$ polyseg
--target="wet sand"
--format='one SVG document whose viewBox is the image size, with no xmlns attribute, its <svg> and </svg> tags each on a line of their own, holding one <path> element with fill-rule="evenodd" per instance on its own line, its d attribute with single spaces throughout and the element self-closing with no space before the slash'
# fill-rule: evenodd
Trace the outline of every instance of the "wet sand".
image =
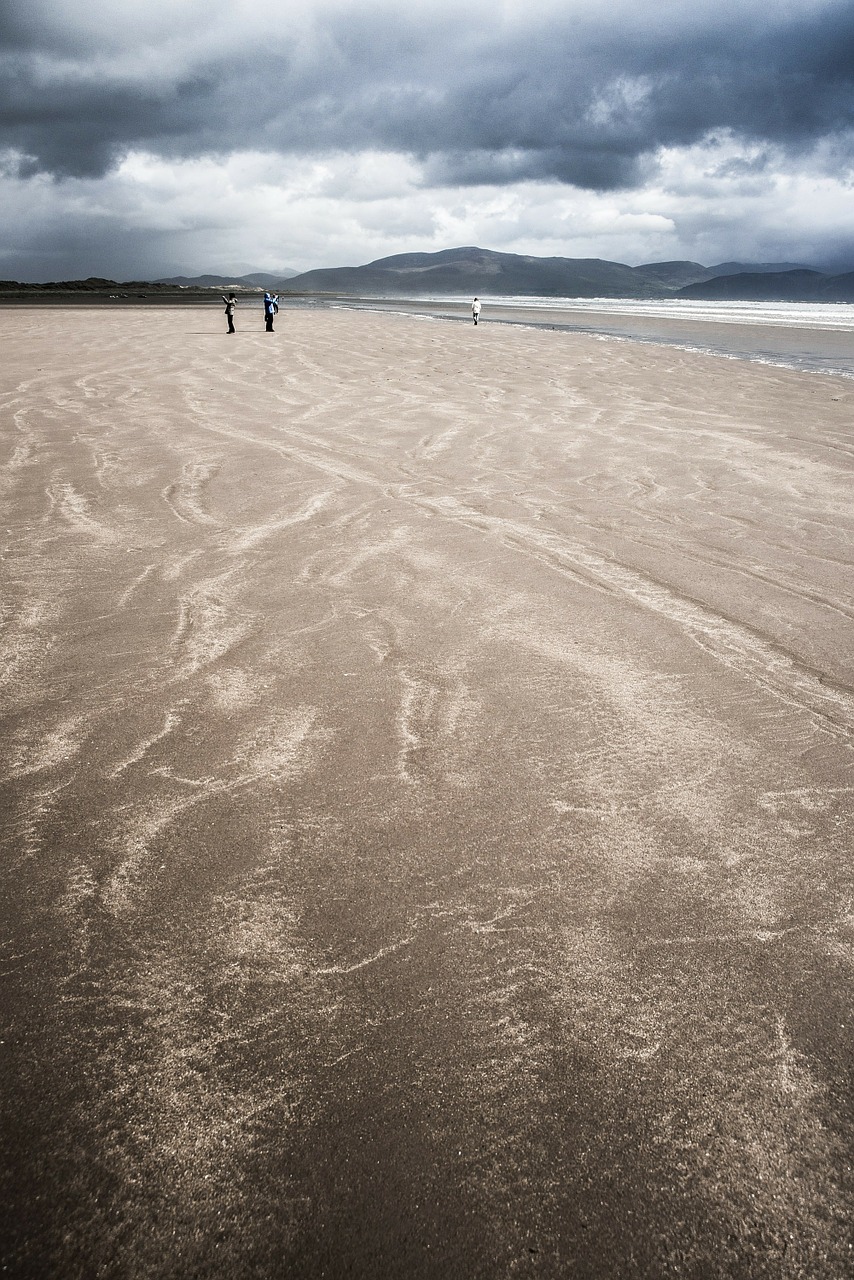
<svg viewBox="0 0 854 1280">
<path fill-rule="evenodd" d="M 258 311 L 239 310 L 233 339 L 218 311 L 132 308 L 0 312 L 3 704 L 4 1275 L 125 1277 L 727 1277 L 835 1280 L 854 1274 L 852 1220 L 854 886 L 852 882 L 852 432 L 854 382 L 585 335 L 354 311 L 284 310 L 271 337 Z"/>
</svg>

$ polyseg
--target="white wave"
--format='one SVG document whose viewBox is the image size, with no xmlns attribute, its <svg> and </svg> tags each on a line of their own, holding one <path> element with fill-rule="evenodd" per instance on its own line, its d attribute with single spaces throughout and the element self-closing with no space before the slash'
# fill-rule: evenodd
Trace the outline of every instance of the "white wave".
<svg viewBox="0 0 854 1280">
<path fill-rule="evenodd" d="M 705 301 L 682 299 L 645 300 L 600 298 L 525 297 L 518 296 L 492 295 L 484 298 L 485 313 L 490 305 L 516 309 L 547 310 L 586 313 L 599 313 L 718 323 L 759 325 L 854 332 L 854 304 L 840 303 L 721 301 Z M 438 303 L 468 303 L 468 297 L 447 295 L 418 299 Z"/>
</svg>

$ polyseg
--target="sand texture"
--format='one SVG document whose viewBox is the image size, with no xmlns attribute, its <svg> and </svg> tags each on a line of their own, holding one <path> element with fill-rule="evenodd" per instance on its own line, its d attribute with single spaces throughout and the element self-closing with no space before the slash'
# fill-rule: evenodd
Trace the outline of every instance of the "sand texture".
<svg viewBox="0 0 854 1280">
<path fill-rule="evenodd" d="M 852 972 L 854 968 L 852 586 L 854 382 L 584 335 L 340 310 L 282 311 L 270 336 L 259 311 L 239 310 L 234 338 L 217 309 L 0 310 L 2 624 L 4 1276 L 83 1278 L 602 1278 L 720 1277 L 831 1280 L 852 1276 Z"/>
</svg>

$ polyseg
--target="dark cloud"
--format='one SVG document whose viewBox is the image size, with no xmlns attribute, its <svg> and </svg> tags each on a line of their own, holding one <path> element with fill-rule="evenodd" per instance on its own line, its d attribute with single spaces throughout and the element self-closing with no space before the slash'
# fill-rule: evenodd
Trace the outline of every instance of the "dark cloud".
<svg viewBox="0 0 854 1280">
<path fill-rule="evenodd" d="M 665 5 L 563 8 L 554 16 L 490 22 L 481 11 L 411 13 L 355 7 L 348 12 L 317 10 L 298 32 L 253 28 L 251 15 L 216 46 L 199 7 L 197 39 L 185 28 L 178 43 L 161 19 L 142 30 L 113 22 L 104 33 L 62 20 L 62 6 L 8 18 L 0 66 L 0 146 L 21 153 L 32 167 L 61 176 L 95 176 L 108 171 L 128 150 L 141 149 L 172 158 L 228 153 L 248 148 L 293 153 L 374 148 L 411 153 L 424 163 L 425 180 L 466 184 L 547 178 L 595 190 L 631 187 L 645 180 L 648 158 L 663 146 L 689 145 L 717 129 L 793 152 L 828 139 L 851 165 L 854 122 L 854 6 L 828 2 L 798 14 L 747 3 L 699 13 L 695 0 Z"/>
<path fill-rule="evenodd" d="M 180 261 L 171 254 L 168 238 L 149 231 L 117 226 L 113 218 L 90 215 L 85 223 L 24 229 L 17 234 L 15 251 L 7 257 L 0 253 L 0 278 L 33 281 L 59 280 L 95 276 L 121 281 L 133 277 L 139 279 L 181 273 Z"/>
</svg>

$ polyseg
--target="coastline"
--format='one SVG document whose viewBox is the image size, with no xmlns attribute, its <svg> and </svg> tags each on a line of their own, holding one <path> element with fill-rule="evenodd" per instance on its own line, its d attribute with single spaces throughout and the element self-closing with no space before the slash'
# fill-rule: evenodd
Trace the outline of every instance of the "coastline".
<svg viewBox="0 0 854 1280">
<path fill-rule="evenodd" d="M 514 306 L 492 302 L 486 297 L 481 322 L 518 325 L 672 346 L 684 350 L 774 365 L 806 372 L 818 372 L 854 378 L 854 335 L 848 331 L 792 325 L 775 325 L 696 318 L 688 314 L 679 318 L 654 314 L 654 304 L 649 303 L 649 313 L 624 314 L 615 298 L 612 310 L 604 300 L 601 307 L 591 304 L 578 311 L 544 305 L 526 308 L 520 299 Z M 471 323 L 468 304 L 457 302 L 338 298 L 326 305 L 395 312 Z"/>
<path fill-rule="evenodd" d="M 627 309 L 626 300 L 556 300 L 553 309 L 541 298 L 535 306 L 526 307 L 523 299 L 494 301 L 484 297 L 483 323 L 562 331 L 653 344 L 807 372 L 854 378 L 854 337 L 850 328 L 793 322 L 764 323 L 761 319 L 715 319 L 715 303 L 703 304 L 704 317 L 687 311 L 678 317 L 667 313 L 669 302 L 662 298 L 662 314 L 656 314 L 654 300 L 644 303 L 644 311 Z M 216 309 L 222 305 L 218 291 L 204 297 L 199 291 L 129 295 L 88 292 L 0 295 L 0 310 L 100 308 L 121 309 L 131 307 Z M 383 312 L 471 324 L 470 302 L 457 299 L 386 298 L 337 294 L 288 295 L 286 291 L 279 296 L 281 311 L 325 309 Z M 246 310 L 262 306 L 263 291 L 238 293 Z M 576 307 L 559 306 L 560 301 L 576 302 Z M 807 316 L 812 304 L 801 304 Z M 721 303 L 725 312 L 731 304 Z"/>
</svg>

